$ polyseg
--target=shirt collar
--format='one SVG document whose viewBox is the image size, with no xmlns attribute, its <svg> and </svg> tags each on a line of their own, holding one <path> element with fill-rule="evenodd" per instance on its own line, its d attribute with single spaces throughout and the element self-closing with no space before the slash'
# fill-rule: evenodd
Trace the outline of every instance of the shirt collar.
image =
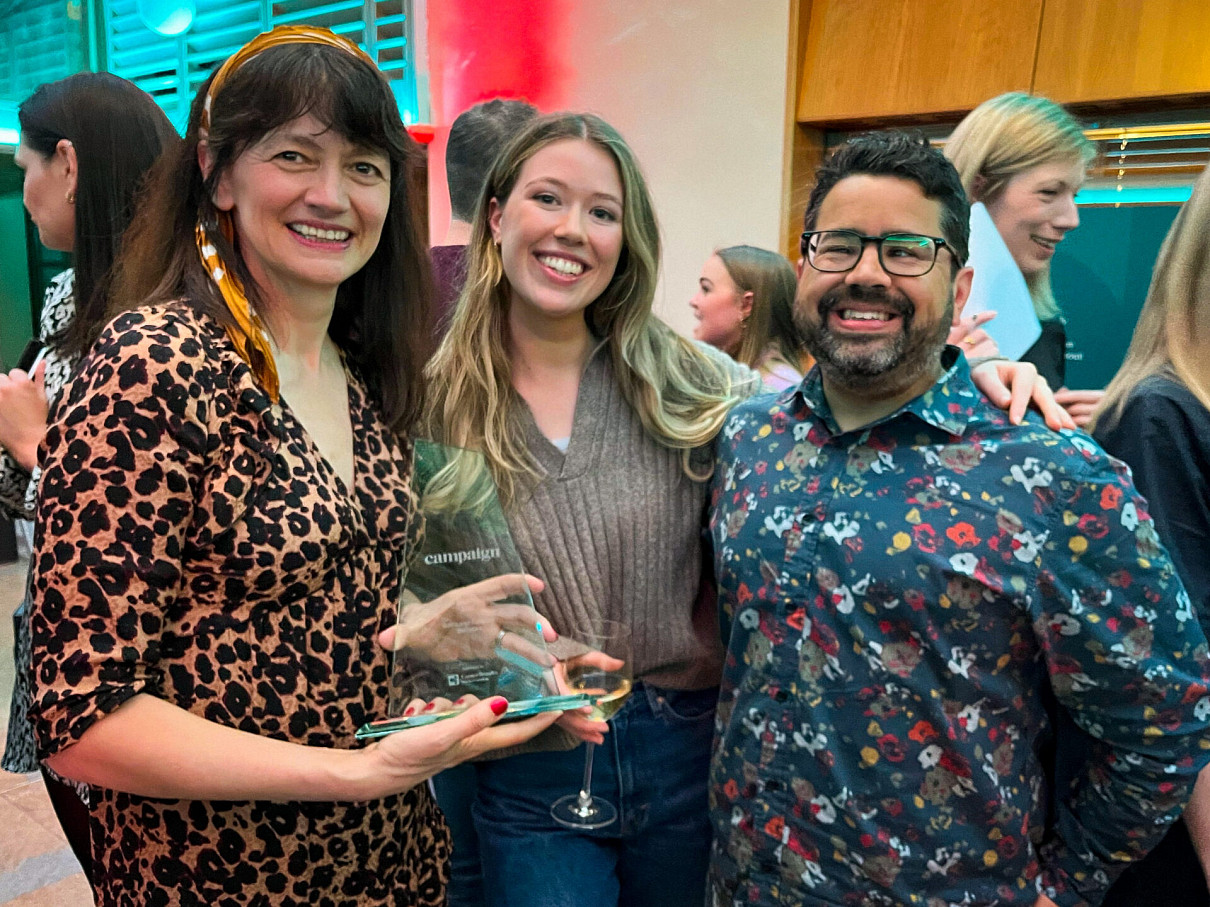
<svg viewBox="0 0 1210 907">
<path fill-rule="evenodd" d="M 932 387 L 897 410 L 868 426 L 863 426 L 860 431 L 910 415 L 951 435 L 961 437 L 974 419 L 983 400 L 972 384 L 967 359 L 957 347 L 948 346 L 942 351 L 941 360 L 944 372 Z M 841 434 L 825 396 L 819 366 L 814 366 L 793 393 L 793 398 L 824 423 L 833 435 Z"/>
</svg>

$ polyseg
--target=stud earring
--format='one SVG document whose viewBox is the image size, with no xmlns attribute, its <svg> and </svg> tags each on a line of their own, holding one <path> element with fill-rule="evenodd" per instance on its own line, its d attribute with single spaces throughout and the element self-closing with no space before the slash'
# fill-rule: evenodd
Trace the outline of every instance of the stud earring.
<svg viewBox="0 0 1210 907">
<path fill-rule="evenodd" d="M 68 190 L 65 195 L 65 199 L 68 204 L 74 204 L 76 199 L 76 195 L 74 190 Z"/>
</svg>

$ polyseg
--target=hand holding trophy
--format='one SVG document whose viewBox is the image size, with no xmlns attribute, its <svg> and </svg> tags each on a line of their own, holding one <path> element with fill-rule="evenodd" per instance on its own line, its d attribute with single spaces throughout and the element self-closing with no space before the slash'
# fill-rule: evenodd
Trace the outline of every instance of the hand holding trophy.
<svg viewBox="0 0 1210 907">
<path fill-rule="evenodd" d="M 472 658 L 487 658 L 504 651 L 546 669 L 553 661 L 543 648 L 528 641 L 535 631 L 547 644 L 559 638 L 548 623 L 529 605 L 501 604 L 511 598 L 526 598 L 545 587 L 541 580 L 528 574 L 516 573 L 496 576 L 449 591 L 427 602 L 421 602 L 407 589 L 402 596 L 399 622 L 379 635 L 379 644 L 392 652 L 407 649 L 425 653 L 434 663 Z"/>
<path fill-rule="evenodd" d="M 412 560 L 405 566 L 396 624 L 379 635 L 378 642 L 392 653 L 390 717 L 368 723 L 357 731 L 362 740 L 430 724 L 464 713 L 477 701 L 501 696 L 509 702 L 504 720 L 544 712 L 578 708 L 591 702 L 589 694 L 559 691 L 554 672 L 556 660 L 546 649 L 558 636 L 533 606 L 532 593 L 543 590 L 542 581 L 524 572 L 482 455 L 425 441 L 415 442 L 413 482 L 419 494 L 424 531 Z"/>
</svg>

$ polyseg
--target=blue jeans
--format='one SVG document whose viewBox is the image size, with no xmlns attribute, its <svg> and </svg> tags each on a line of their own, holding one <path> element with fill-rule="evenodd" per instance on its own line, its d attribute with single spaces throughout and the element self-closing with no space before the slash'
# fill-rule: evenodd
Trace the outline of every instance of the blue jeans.
<svg viewBox="0 0 1210 907">
<path fill-rule="evenodd" d="M 569 751 L 526 754 L 476 765 L 479 786 L 472 812 L 479 838 L 486 904 L 491 907 L 696 907 L 703 905 L 711 837 L 707 798 L 707 782 L 717 690 L 679 691 L 659 689 L 639 682 L 594 756 L 592 793 L 611 802 L 619 811 L 619 821 L 598 830 L 581 831 L 562 827 L 550 817 L 550 806 L 556 799 L 581 789 L 586 748 Z"/>
<path fill-rule="evenodd" d="M 447 892 L 447 907 L 484 907 L 483 884 L 478 836 L 472 817 L 472 808 L 477 788 L 477 772 L 474 765 L 464 763 L 440 773 L 432 778 L 433 788 L 438 804 L 445 815 L 452 839 L 451 876 Z"/>
</svg>

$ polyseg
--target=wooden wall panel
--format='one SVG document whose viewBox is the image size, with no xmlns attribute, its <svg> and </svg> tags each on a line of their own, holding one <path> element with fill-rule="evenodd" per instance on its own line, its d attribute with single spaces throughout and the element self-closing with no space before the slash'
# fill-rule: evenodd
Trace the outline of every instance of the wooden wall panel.
<svg viewBox="0 0 1210 907">
<path fill-rule="evenodd" d="M 841 124 L 845 122 L 965 112 L 984 100 L 1006 91 L 1030 89 L 1044 0 L 812 0 L 797 116 L 799 123 L 819 125 Z"/>
<path fill-rule="evenodd" d="M 1046 0 L 1039 42 L 1034 92 L 1064 103 L 1083 103 L 1194 94 L 1210 92 L 1210 4 L 1203 0 Z"/>
<path fill-rule="evenodd" d="M 782 206 L 780 219 L 779 248 L 793 262 L 799 257 L 799 238 L 802 231 L 802 216 L 818 169 L 824 158 L 824 137 L 820 130 L 798 124 L 795 120 L 800 75 L 805 57 L 809 22 L 813 0 L 790 0 L 789 47 L 787 63 L 786 106 L 785 120 L 787 127 L 783 152 Z"/>
</svg>

